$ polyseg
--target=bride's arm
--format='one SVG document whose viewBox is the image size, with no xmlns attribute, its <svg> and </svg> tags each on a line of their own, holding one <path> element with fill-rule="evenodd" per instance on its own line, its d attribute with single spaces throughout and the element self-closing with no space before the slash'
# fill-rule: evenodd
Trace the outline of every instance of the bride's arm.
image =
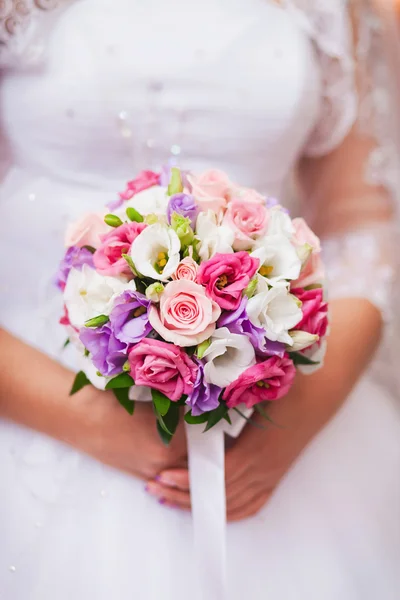
<svg viewBox="0 0 400 600">
<path fill-rule="evenodd" d="M 159 441 L 153 412 L 146 406 L 137 403 L 134 418 L 130 417 L 110 392 L 99 391 L 89 385 L 73 396 L 68 396 L 75 375 L 45 355 L 22 342 L 0 328 L 0 417 L 38 431 L 71 445 L 105 463 L 143 478 L 152 477 L 168 465 L 185 464 L 186 449 L 183 428 L 179 430 L 173 444 L 167 449 Z"/>
</svg>

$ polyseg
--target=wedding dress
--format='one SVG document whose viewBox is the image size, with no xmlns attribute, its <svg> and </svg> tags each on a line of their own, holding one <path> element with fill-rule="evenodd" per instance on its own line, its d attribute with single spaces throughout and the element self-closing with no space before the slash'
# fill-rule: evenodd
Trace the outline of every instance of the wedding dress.
<svg viewBox="0 0 400 600">
<path fill-rule="evenodd" d="M 392 337 L 338 414 L 308 446 L 259 515 L 228 527 L 229 600 L 398 600 L 400 593 L 400 412 L 388 349 L 396 340 L 393 281 L 398 253 L 394 220 L 375 226 L 374 207 L 395 201 L 398 188 L 397 139 L 389 59 L 384 59 L 386 36 L 384 15 L 375 14 L 369 2 L 354 3 L 359 15 L 355 56 L 363 67 L 356 93 L 350 21 L 344 0 L 201 0 L 169 0 L 67 0 L 63 2 L 7 0 L 1 3 L 0 26 L 2 161 L 4 176 L 0 197 L 1 323 L 9 331 L 68 365 L 74 360 L 62 347 L 65 335 L 58 325 L 62 302 L 54 284 L 66 223 L 109 202 L 141 168 L 156 168 L 170 159 L 197 171 L 216 165 L 241 183 L 283 198 L 298 195 L 287 183 L 300 156 L 319 157 L 338 150 L 355 122 L 371 141 L 371 158 L 363 174 L 371 187 L 368 197 L 344 204 L 341 232 L 332 231 L 325 245 L 332 296 L 366 296 L 382 310 Z M 142 483 L 50 438 L 2 420 L 0 424 L 0 598 L 6 600 L 129 600 L 185 600 L 196 596 L 191 515 L 166 509 L 145 494 Z M 334 169 L 326 185 L 318 186 L 303 210 L 330 215 L 323 194 L 344 174 Z M 30 365 L 21 365 L 21 377 L 29 377 Z M 359 214 L 363 227 L 354 226 L 354 214 Z"/>
</svg>

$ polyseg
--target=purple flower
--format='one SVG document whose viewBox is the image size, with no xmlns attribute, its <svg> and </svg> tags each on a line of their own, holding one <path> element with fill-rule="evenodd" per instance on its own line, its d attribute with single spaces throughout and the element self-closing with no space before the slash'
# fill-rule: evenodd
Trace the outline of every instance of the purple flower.
<svg viewBox="0 0 400 600">
<path fill-rule="evenodd" d="M 167 218 L 170 223 L 173 212 L 175 212 L 184 217 L 189 218 L 191 222 L 191 226 L 194 227 L 198 211 L 195 199 L 192 195 L 183 193 L 179 193 L 171 196 L 167 209 Z"/>
<path fill-rule="evenodd" d="M 87 265 L 94 269 L 93 259 L 93 255 L 87 248 L 75 246 L 71 246 L 66 252 L 65 256 L 60 263 L 59 270 L 56 276 L 56 285 L 63 291 L 65 288 L 69 273 L 72 268 L 81 269 L 83 265 Z"/>
<path fill-rule="evenodd" d="M 222 391 L 220 387 L 206 382 L 204 376 L 204 364 L 198 359 L 194 357 L 191 359 L 199 366 L 195 383 L 192 391 L 185 402 L 191 408 L 192 416 L 197 416 L 215 409 L 219 407 L 219 397 Z"/>
<path fill-rule="evenodd" d="M 110 322 L 116 339 L 126 344 L 133 344 L 137 343 L 148 335 L 152 331 L 152 327 L 149 322 L 148 313 L 151 303 L 144 295 L 138 292 L 127 290 L 120 295 L 116 300 L 110 316 Z"/>
<path fill-rule="evenodd" d="M 223 312 L 217 323 L 217 327 L 227 327 L 232 333 L 245 335 L 249 338 L 257 353 L 262 354 L 275 355 L 283 357 L 285 350 L 284 344 L 277 342 L 272 342 L 266 338 L 264 329 L 256 326 L 252 323 L 248 317 L 246 309 L 247 302 L 247 298 L 243 297 L 239 306 L 234 312 Z"/>
<path fill-rule="evenodd" d="M 94 365 L 103 376 L 114 376 L 122 372 L 123 366 L 127 359 L 127 344 L 117 340 L 112 331 L 110 323 L 107 323 L 98 328 L 82 328 L 79 337 L 85 347 L 91 355 L 91 359 Z"/>
</svg>

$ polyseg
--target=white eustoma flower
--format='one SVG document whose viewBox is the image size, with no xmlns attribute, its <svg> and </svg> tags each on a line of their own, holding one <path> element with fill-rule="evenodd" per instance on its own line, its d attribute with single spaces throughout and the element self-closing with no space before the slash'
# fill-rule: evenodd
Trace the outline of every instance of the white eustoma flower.
<svg viewBox="0 0 400 600">
<path fill-rule="evenodd" d="M 130 256 L 134 264 L 137 271 L 142 275 L 157 280 L 166 281 L 173 275 L 180 261 L 180 256 L 181 242 L 176 232 L 165 224 L 157 223 L 146 227 L 134 241 L 130 250 Z"/>
<path fill-rule="evenodd" d="M 295 232 L 295 230 L 290 217 L 286 211 L 282 207 L 278 206 L 271 209 L 269 222 L 267 231 L 267 235 L 283 235 L 288 238 L 291 238 Z"/>
<path fill-rule="evenodd" d="M 128 289 L 135 290 L 135 284 L 134 280 L 128 282 L 122 278 L 103 276 L 98 273 L 87 265 L 83 265 L 81 270 L 75 269 L 71 269 L 64 292 L 64 300 L 68 313 L 69 319 L 72 325 L 77 328 L 83 327 L 86 321 L 100 315 L 108 315 L 112 308 L 114 300 L 119 294 Z"/>
<path fill-rule="evenodd" d="M 327 346 L 327 341 L 323 340 L 321 344 L 315 344 L 310 348 L 302 352 L 306 357 L 317 364 L 311 365 L 298 365 L 298 370 L 304 374 L 309 375 L 315 372 L 323 367 Z"/>
<path fill-rule="evenodd" d="M 253 347 L 247 336 L 231 333 L 228 328 L 223 327 L 216 330 L 211 339 L 211 344 L 203 354 L 203 358 L 206 362 L 204 369 L 205 379 L 209 383 L 225 388 L 238 378 L 244 371 L 255 363 L 255 352 Z"/>
<path fill-rule="evenodd" d="M 262 238 L 257 244 L 257 248 L 250 254 L 260 260 L 260 274 L 265 276 L 270 285 L 274 285 L 278 282 L 286 280 L 295 280 L 299 277 L 301 268 L 301 261 L 295 248 L 287 237 L 281 234 L 269 235 Z"/>
<path fill-rule="evenodd" d="M 153 214 L 162 215 L 166 214 L 169 198 L 167 195 L 167 188 L 160 186 L 154 186 L 134 195 L 130 200 L 124 202 L 122 206 L 114 213 L 123 218 L 125 216 L 127 207 L 131 207 L 143 215 Z"/>
<path fill-rule="evenodd" d="M 297 298 L 290 294 L 284 281 L 277 284 L 268 290 L 268 286 L 260 281 L 258 288 L 258 293 L 249 299 L 246 310 L 250 320 L 254 325 L 265 328 L 267 338 L 272 341 L 277 341 L 293 346 L 293 341 L 289 334 L 289 330 L 296 326 L 302 318 L 302 312 L 298 302 Z"/>
<path fill-rule="evenodd" d="M 209 210 L 206 212 L 200 212 L 197 218 L 196 225 L 196 236 L 200 241 L 197 250 L 202 261 L 206 261 L 217 253 L 233 253 L 232 247 L 234 240 L 234 232 L 227 226 L 218 224 L 216 212 Z"/>
</svg>

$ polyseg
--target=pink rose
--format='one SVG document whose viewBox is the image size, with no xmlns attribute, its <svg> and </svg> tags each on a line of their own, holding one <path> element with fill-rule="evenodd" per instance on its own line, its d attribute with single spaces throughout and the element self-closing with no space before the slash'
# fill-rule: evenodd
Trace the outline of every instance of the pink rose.
<svg viewBox="0 0 400 600">
<path fill-rule="evenodd" d="M 186 279 L 195 282 L 197 274 L 198 269 L 198 265 L 192 258 L 188 256 L 181 261 L 172 277 L 175 280 Z"/>
<path fill-rule="evenodd" d="M 119 194 L 121 200 L 125 201 L 131 199 L 135 195 L 142 191 L 154 186 L 159 185 L 160 178 L 160 174 L 152 171 L 148 171 L 144 170 L 133 180 L 129 181 L 125 191 Z"/>
<path fill-rule="evenodd" d="M 154 329 L 166 340 L 180 346 L 187 347 L 197 345 L 209 338 L 215 330 L 215 324 L 221 313 L 220 306 L 206 295 L 204 288 L 190 280 L 182 279 L 168 283 L 161 297 L 159 306 L 152 306 L 149 312 L 149 320 Z"/>
<path fill-rule="evenodd" d="M 214 169 L 209 169 L 199 176 L 188 175 L 187 179 L 191 187 L 191 193 L 195 198 L 198 205 L 202 211 L 206 211 L 210 209 L 217 213 L 224 210 L 231 195 L 232 184 L 229 178 L 224 172 Z"/>
<path fill-rule="evenodd" d="M 233 408 L 244 402 L 248 408 L 264 401 L 270 401 L 279 399 L 286 395 L 292 386 L 296 372 L 293 362 L 286 355 L 282 358 L 275 356 L 248 368 L 232 383 L 226 388 L 223 394 L 223 400 L 225 400 L 229 408 Z"/>
<path fill-rule="evenodd" d="M 328 324 L 328 304 L 324 301 L 322 288 L 318 288 L 310 290 L 306 290 L 298 288 L 291 290 L 291 293 L 297 297 L 302 303 L 301 309 L 303 314 L 302 320 L 296 325 L 295 329 L 307 332 L 313 335 L 318 335 L 320 339 L 326 335 Z"/>
<path fill-rule="evenodd" d="M 245 203 L 256 203 L 261 204 L 265 206 L 266 202 L 266 198 L 253 189 L 244 187 L 238 186 L 232 189 L 232 200 L 238 200 Z"/>
<path fill-rule="evenodd" d="M 83 246 L 90 246 L 96 248 L 100 245 L 100 236 L 105 234 L 111 229 L 104 221 L 104 213 L 86 213 L 77 221 L 67 227 L 65 239 L 65 246 L 69 247 L 74 246 L 82 247 Z"/>
<path fill-rule="evenodd" d="M 101 275 L 116 276 L 123 274 L 131 276 L 132 272 L 122 255 L 128 253 L 133 242 L 136 238 L 147 226 L 146 223 L 130 222 L 113 229 L 101 238 L 101 245 L 96 251 L 93 256 L 93 261 L 96 269 Z"/>
<path fill-rule="evenodd" d="M 269 213 L 265 206 L 257 202 L 244 202 L 242 199 L 231 201 L 228 206 L 222 223 L 226 225 L 233 231 L 235 236 L 233 246 L 234 250 L 248 250 L 252 248 L 255 240 L 265 234 L 267 228 Z"/>
<path fill-rule="evenodd" d="M 292 287 L 298 288 L 301 287 L 306 287 L 310 285 L 323 282 L 325 274 L 321 257 L 321 248 L 319 239 L 308 226 L 304 219 L 300 218 L 296 218 L 292 221 L 295 231 L 292 240 L 295 245 L 298 249 L 305 246 L 306 244 L 312 248 L 310 255 L 304 264 L 301 271 L 300 276 L 297 280 L 292 283 Z"/>
<path fill-rule="evenodd" d="M 252 257 L 245 251 L 241 251 L 233 254 L 227 254 L 217 253 L 210 259 L 204 262 L 200 265 L 197 277 L 197 282 L 205 286 L 209 297 L 216 301 L 222 309 L 231 310 L 236 310 L 241 302 L 243 292 L 248 285 L 251 279 L 257 271 L 259 267 L 259 259 Z"/>
<path fill-rule="evenodd" d="M 171 344 L 149 338 L 145 338 L 133 347 L 128 358 L 131 369 L 131 373 L 136 385 L 144 386 L 159 390 L 172 401 L 179 401 L 183 395 L 189 395 L 193 389 L 197 376 L 198 366 L 190 359 L 186 353 L 179 348 Z"/>
</svg>

